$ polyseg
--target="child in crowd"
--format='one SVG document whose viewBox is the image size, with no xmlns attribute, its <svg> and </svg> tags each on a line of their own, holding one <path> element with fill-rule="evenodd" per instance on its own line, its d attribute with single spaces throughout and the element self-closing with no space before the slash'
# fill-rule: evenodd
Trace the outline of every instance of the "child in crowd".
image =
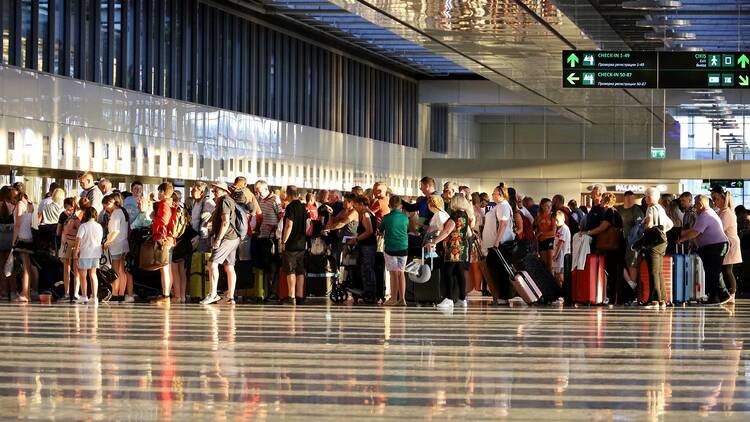
<svg viewBox="0 0 750 422">
<path fill-rule="evenodd" d="M 558 209 L 555 214 L 555 225 L 556 227 L 554 241 L 554 248 L 552 260 L 553 264 L 553 273 L 560 287 L 563 287 L 564 275 L 564 263 L 565 255 L 571 253 L 571 234 L 569 228 L 565 223 L 565 213 Z"/>
<path fill-rule="evenodd" d="M 81 296 L 76 302 L 80 304 L 88 304 L 86 280 L 88 275 L 91 282 L 92 303 L 98 304 L 98 280 L 96 271 L 98 268 L 102 254 L 103 228 L 97 221 L 98 214 L 95 208 L 89 207 L 83 211 L 82 223 L 79 228 L 77 234 L 79 279 L 81 280 Z"/>
<path fill-rule="evenodd" d="M 71 268 L 77 268 L 76 247 L 76 237 L 81 221 L 81 216 L 78 205 L 75 198 L 69 197 L 64 200 L 64 211 L 60 216 L 58 223 L 58 233 L 61 239 L 61 244 L 58 256 L 63 262 L 63 273 L 64 295 L 61 300 L 66 301 L 71 301 L 70 290 L 70 276 Z M 74 283 L 75 289 L 73 295 L 78 296 L 78 287 L 80 283 L 77 269 L 74 273 Z M 81 198 L 79 202 L 89 201 L 87 199 Z"/>
</svg>

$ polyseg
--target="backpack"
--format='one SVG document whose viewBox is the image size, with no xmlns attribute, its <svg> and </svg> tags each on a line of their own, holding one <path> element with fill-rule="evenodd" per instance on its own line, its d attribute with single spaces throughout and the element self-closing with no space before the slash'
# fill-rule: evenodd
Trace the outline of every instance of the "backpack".
<svg viewBox="0 0 750 422">
<path fill-rule="evenodd" d="M 242 204 L 235 203 L 235 220 L 233 225 L 238 235 L 240 240 L 244 240 L 247 236 L 248 230 L 248 215 L 246 206 Z"/>
<path fill-rule="evenodd" d="M 178 239 L 182 237 L 187 227 L 190 223 L 190 217 L 182 204 L 178 204 L 177 206 L 173 208 L 174 215 L 172 224 L 170 228 L 170 236 L 175 239 Z"/>
</svg>

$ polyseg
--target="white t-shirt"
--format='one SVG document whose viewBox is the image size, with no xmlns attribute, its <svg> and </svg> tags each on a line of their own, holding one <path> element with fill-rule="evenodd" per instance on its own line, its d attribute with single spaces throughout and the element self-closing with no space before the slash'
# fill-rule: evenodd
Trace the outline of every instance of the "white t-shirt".
<svg viewBox="0 0 750 422">
<path fill-rule="evenodd" d="M 99 223 L 95 221 L 89 221 L 80 225 L 77 235 L 79 241 L 80 259 L 100 259 L 102 254 L 103 229 Z"/>
<path fill-rule="evenodd" d="M 556 229 L 554 243 L 554 247 L 553 252 L 558 246 L 558 244 L 562 244 L 560 254 L 553 264 L 553 269 L 562 271 L 564 267 L 564 259 L 565 255 L 571 253 L 571 235 L 569 227 L 566 225 L 562 225 Z"/>
<path fill-rule="evenodd" d="M 513 227 L 513 212 L 511 207 L 507 200 L 499 203 L 488 211 L 485 217 L 485 223 L 482 234 L 482 244 L 483 252 L 487 253 L 487 249 L 497 246 L 497 230 L 501 221 L 507 221 L 506 226 L 501 236 L 500 243 L 504 243 L 513 240 L 514 236 Z"/>
<path fill-rule="evenodd" d="M 647 209 L 646 216 L 651 216 L 651 223 L 654 225 L 659 225 L 663 226 L 665 233 L 673 228 L 674 224 L 667 214 L 663 207 L 657 203 Z"/>
<path fill-rule="evenodd" d="M 443 210 L 439 210 L 439 212 L 434 214 L 430 221 L 429 226 L 429 232 L 432 233 L 438 231 L 442 231 L 445 224 L 450 218 L 449 214 Z"/>
<path fill-rule="evenodd" d="M 123 254 L 129 251 L 128 238 L 128 223 L 122 210 L 117 207 L 112 213 L 109 219 L 108 226 L 108 233 L 118 232 L 117 236 L 113 241 L 109 248 L 110 254 L 114 256 Z"/>
</svg>

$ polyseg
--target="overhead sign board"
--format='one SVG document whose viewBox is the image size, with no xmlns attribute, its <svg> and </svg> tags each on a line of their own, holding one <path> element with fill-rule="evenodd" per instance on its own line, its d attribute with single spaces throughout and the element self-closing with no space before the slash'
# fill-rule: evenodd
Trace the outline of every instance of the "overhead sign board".
<svg viewBox="0 0 750 422">
<path fill-rule="evenodd" d="M 698 89 L 713 88 L 736 89 L 750 89 L 750 52 L 653 52 L 631 51 L 591 51 L 565 50 L 562 54 L 564 88 L 649 88 L 672 89 Z"/>
<path fill-rule="evenodd" d="M 601 51 L 563 51 L 563 87 L 570 88 L 657 88 L 657 80 L 658 72 L 657 67 L 658 61 L 657 52 L 643 52 L 629 51 L 623 52 Z"/>
</svg>

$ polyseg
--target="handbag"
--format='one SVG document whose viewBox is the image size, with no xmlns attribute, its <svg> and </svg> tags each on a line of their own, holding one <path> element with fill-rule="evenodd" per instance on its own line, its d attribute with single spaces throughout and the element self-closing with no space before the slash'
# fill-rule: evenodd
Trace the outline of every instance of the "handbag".
<svg viewBox="0 0 750 422">
<path fill-rule="evenodd" d="M 655 226 L 644 230 L 644 234 L 633 246 L 633 250 L 651 249 L 660 245 L 667 243 L 667 239 L 666 234 L 662 226 Z"/>
<path fill-rule="evenodd" d="M 169 264 L 169 249 L 168 240 L 155 241 L 152 239 L 147 239 L 141 246 L 139 257 L 139 268 L 146 271 L 154 271 L 163 268 Z"/>
<path fill-rule="evenodd" d="M 14 254 L 12 248 L 8 257 L 5 263 L 4 268 L 4 273 L 6 277 L 10 277 L 13 273 L 15 260 Z"/>
<path fill-rule="evenodd" d="M 596 236 L 595 246 L 596 250 L 601 251 L 607 251 L 618 250 L 620 246 L 620 242 L 622 238 L 622 228 L 618 228 L 610 224 L 608 228 L 603 232 Z"/>
<path fill-rule="evenodd" d="M 105 255 L 103 254 L 100 259 L 100 265 L 96 272 L 98 279 L 100 283 L 106 283 L 107 285 L 111 285 L 118 279 L 118 275 L 116 271 L 112 269 L 111 262 L 111 256 L 108 250 Z"/>
</svg>

